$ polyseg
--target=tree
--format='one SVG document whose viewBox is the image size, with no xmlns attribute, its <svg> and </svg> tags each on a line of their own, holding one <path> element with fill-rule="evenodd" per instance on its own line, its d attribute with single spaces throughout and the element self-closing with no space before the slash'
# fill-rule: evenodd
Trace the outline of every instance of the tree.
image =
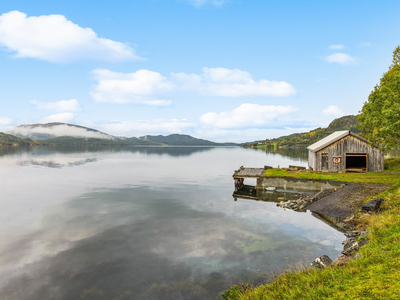
<svg viewBox="0 0 400 300">
<path fill-rule="evenodd" d="M 361 124 L 357 127 L 362 131 L 361 135 L 369 140 L 372 145 L 376 145 L 386 153 L 393 148 L 400 148 L 400 45 L 393 52 L 393 57 L 392 64 L 387 72 L 383 74 L 379 84 L 375 86 L 373 91 L 370 94 L 367 102 L 365 102 L 357 118 Z"/>
</svg>

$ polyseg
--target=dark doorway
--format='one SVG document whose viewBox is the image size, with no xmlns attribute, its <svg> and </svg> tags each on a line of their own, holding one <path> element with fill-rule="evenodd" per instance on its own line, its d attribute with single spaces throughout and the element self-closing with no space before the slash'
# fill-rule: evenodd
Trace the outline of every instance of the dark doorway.
<svg viewBox="0 0 400 300">
<path fill-rule="evenodd" d="M 322 153 L 321 166 L 321 170 L 324 171 L 328 171 L 328 154 L 326 153 Z"/>
<path fill-rule="evenodd" d="M 356 172 L 366 172 L 367 170 L 367 154 L 346 154 L 345 163 L 345 171 Z"/>
</svg>

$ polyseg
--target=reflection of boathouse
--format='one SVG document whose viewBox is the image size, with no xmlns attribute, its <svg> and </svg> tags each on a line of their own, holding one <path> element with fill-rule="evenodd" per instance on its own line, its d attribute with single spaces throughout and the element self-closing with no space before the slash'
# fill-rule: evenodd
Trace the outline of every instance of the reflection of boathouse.
<svg viewBox="0 0 400 300">
<path fill-rule="evenodd" d="M 358 172 L 376 172 L 383 171 L 384 157 L 383 152 L 375 147 L 373 149 L 370 145 L 369 141 L 347 130 L 348 131 L 337 131 L 308 147 L 309 152 L 308 159 L 309 168 L 315 171 L 342 172 L 349 171 Z"/>
</svg>

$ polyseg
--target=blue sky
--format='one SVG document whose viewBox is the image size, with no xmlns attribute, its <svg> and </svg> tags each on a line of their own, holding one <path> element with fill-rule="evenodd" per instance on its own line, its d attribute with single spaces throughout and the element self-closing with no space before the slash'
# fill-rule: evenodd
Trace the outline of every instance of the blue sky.
<svg viewBox="0 0 400 300">
<path fill-rule="evenodd" d="M 324 126 L 338 116 L 358 113 L 370 92 L 391 63 L 392 50 L 400 43 L 400 1 L 337 1 L 173 0 L 95 1 L 14 1 L 3 2 L 0 8 L 0 131 L 7 131 L 16 125 L 56 121 L 83 125 L 121 136 L 180 133 L 217 141 L 234 141 L 239 142 L 270 138 Z"/>
</svg>

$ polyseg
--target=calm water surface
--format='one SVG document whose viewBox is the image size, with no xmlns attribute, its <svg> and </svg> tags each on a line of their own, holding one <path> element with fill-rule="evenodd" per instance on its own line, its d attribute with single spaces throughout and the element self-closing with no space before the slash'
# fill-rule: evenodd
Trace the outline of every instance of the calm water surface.
<svg viewBox="0 0 400 300">
<path fill-rule="evenodd" d="M 29 150 L 0 149 L 0 299 L 46 300 L 53 299 L 220 299 L 220 293 L 231 285 L 245 282 L 260 284 L 269 280 L 273 274 L 307 264 L 319 255 L 326 254 L 335 259 L 340 251 L 343 235 L 309 214 L 283 210 L 274 203 L 241 199 L 235 202 L 232 196 L 234 186 L 232 177 L 233 171 L 242 165 L 248 167 L 306 165 L 307 154 L 303 151 L 272 153 L 239 148 L 199 148 L 177 147 L 159 148 L 95 149 L 37 148 Z"/>
</svg>

